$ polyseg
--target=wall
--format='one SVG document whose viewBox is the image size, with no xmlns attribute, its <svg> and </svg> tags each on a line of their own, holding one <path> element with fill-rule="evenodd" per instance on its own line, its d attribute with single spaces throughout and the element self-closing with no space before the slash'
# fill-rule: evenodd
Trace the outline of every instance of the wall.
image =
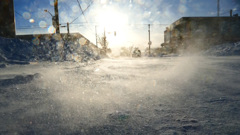
<svg viewBox="0 0 240 135">
<path fill-rule="evenodd" d="M 0 0 L 0 36 L 5 37 L 15 37 L 15 26 L 14 15 L 13 0 Z"/>
<path fill-rule="evenodd" d="M 166 38 L 165 43 L 166 44 L 167 44 L 172 48 L 185 49 L 189 47 L 193 47 L 201 49 L 205 49 L 213 45 L 229 42 L 231 42 L 240 41 L 240 17 L 184 17 L 171 24 L 170 26 L 170 30 L 166 30 L 164 33 Z M 170 37 L 171 38 L 167 39 L 167 37 L 170 32 Z M 170 40 L 169 44 L 167 40 Z"/>
</svg>

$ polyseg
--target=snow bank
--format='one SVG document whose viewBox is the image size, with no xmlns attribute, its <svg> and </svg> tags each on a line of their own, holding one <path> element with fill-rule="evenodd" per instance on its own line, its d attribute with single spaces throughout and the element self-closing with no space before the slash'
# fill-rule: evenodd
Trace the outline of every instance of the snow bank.
<svg viewBox="0 0 240 135">
<path fill-rule="evenodd" d="M 86 41 L 87 42 L 82 42 L 83 37 L 77 38 L 73 39 L 75 40 L 69 39 L 69 40 L 62 38 L 58 40 L 53 36 L 50 38 L 45 38 L 41 39 L 35 38 L 32 40 L 25 40 L 14 38 L 8 38 L 0 37 L 0 63 L 1 61 L 5 62 L 10 60 L 27 61 L 69 61 L 82 62 L 86 62 L 90 60 L 96 60 L 100 58 L 99 56 L 98 49 L 92 43 Z"/>
<path fill-rule="evenodd" d="M 221 56 L 233 56 L 240 55 L 240 41 L 233 43 L 227 43 L 219 45 L 214 46 L 207 50 L 203 52 L 203 55 Z"/>
<path fill-rule="evenodd" d="M 8 38 L 0 37 L 0 61 L 3 61 L 7 59 L 10 60 L 17 60 L 26 61 L 30 60 L 33 56 L 32 50 L 33 46 L 33 44 L 31 42 L 24 40 L 12 38 Z"/>
</svg>

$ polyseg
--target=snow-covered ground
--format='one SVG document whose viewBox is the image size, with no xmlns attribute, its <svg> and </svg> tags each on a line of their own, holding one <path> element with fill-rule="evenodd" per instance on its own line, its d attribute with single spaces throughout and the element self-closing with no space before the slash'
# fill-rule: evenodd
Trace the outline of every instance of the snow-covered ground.
<svg viewBox="0 0 240 135">
<path fill-rule="evenodd" d="M 220 56 L 237 56 L 235 55 L 239 56 L 240 54 L 240 41 L 238 42 L 228 43 L 222 44 L 215 46 L 214 46 L 207 50 L 202 53 L 205 55 Z"/>
<path fill-rule="evenodd" d="M 207 56 L 194 56 L 190 57 L 179 57 L 145 58 L 104 59 L 91 63 L 80 64 L 71 62 L 53 63 L 42 62 L 40 63 L 32 63 L 29 65 L 11 65 L 6 68 L 0 69 L 0 134 L 115 134 L 205 134 L 240 134 L 240 60 L 240 56 L 227 56 L 223 57 Z M 16 81 L 16 74 L 20 78 L 25 81 L 20 82 Z M 32 77 L 26 79 L 27 75 Z"/>
</svg>

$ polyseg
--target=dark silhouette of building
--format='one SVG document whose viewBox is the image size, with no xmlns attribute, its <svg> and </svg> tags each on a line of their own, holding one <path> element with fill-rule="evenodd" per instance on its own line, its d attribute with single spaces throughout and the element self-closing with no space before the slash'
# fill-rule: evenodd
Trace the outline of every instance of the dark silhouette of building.
<svg viewBox="0 0 240 135">
<path fill-rule="evenodd" d="M 232 16 L 228 17 L 183 17 L 171 24 L 169 28 L 167 28 L 164 32 L 164 42 L 161 46 L 167 46 L 172 49 L 176 51 L 180 48 L 185 49 L 189 47 L 193 47 L 201 49 L 205 49 L 209 47 L 210 46 L 223 43 L 230 42 L 240 41 L 240 17 L 236 16 Z"/>
<path fill-rule="evenodd" d="M 0 0 L 0 36 L 5 37 L 15 37 L 15 28 L 14 9 L 13 0 Z"/>
</svg>

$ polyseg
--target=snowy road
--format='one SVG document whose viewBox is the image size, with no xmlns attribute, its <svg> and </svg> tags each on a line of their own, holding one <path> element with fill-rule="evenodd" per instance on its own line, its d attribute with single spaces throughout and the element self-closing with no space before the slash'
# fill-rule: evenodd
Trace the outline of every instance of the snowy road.
<svg viewBox="0 0 240 135">
<path fill-rule="evenodd" d="M 198 57 L 174 57 L 131 59 L 132 58 L 118 59 L 103 59 L 87 65 L 75 63 L 38 63 L 22 66 L 15 65 L 0 69 L 0 134 L 115 134 L 204 134 L 240 134 L 240 57 Z M 41 74 L 32 81 L 19 83 L 15 81 L 10 81 L 6 84 L 6 80 L 17 75 L 32 75 L 37 73 Z"/>
</svg>

